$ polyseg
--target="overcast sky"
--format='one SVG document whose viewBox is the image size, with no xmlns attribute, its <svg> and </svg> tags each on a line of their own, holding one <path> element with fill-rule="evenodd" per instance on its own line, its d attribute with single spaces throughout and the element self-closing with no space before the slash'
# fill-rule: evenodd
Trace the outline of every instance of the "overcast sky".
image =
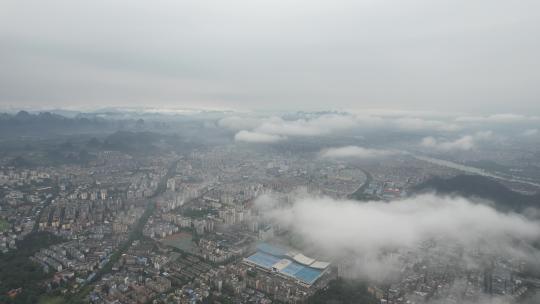
<svg viewBox="0 0 540 304">
<path fill-rule="evenodd" d="M 354 1 L 286 0 L 184 0 L 180 1 L 98 0 L 85 1 L 67 0 L 0 0 L 0 107 L 82 107 L 131 106 L 198 107 L 249 110 L 298 110 L 375 108 L 498 113 L 540 113 L 540 0 L 505 1 L 501 0 L 358 0 Z"/>
</svg>

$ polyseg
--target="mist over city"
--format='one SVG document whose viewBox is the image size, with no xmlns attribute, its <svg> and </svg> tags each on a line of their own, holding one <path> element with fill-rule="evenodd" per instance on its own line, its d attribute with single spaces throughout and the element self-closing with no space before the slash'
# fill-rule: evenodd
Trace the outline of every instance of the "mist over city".
<svg viewBox="0 0 540 304">
<path fill-rule="evenodd" d="M 191 1 L 65 1 L 6 1 L 0 2 L 0 304 L 46 304 L 323 303 L 336 304 L 529 304 L 540 303 L 540 64 L 540 3 L 535 1 L 395 1 L 281 1 Z"/>
</svg>

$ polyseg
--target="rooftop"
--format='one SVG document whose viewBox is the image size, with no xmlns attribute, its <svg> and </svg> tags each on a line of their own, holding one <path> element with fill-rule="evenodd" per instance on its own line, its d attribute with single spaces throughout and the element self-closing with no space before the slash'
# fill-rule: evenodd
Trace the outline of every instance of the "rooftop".
<svg viewBox="0 0 540 304">
<path fill-rule="evenodd" d="M 249 264 L 252 264 L 271 272 L 279 273 L 308 285 L 312 285 L 325 271 L 329 264 L 330 263 L 317 261 L 307 257 L 297 252 L 291 252 L 283 248 L 268 244 L 269 243 L 262 243 L 257 246 L 258 251 L 243 260 Z"/>
</svg>

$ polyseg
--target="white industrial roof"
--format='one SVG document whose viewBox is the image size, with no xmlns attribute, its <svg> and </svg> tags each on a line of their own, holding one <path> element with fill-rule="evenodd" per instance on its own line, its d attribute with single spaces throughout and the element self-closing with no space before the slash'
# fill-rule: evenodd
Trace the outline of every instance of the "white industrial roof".
<svg viewBox="0 0 540 304">
<path fill-rule="evenodd" d="M 315 263 L 315 259 L 310 258 L 300 253 L 297 253 L 293 258 L 295 261 L 301 264 L 306 265 L 311 265 L 314 261 Z"/>
<path fill-rule="evenodd" d="M 313 268 L 320 269 L 326 269 L 330 264 L 331 263 L 320 261 L 316 261 L 310 265 L 309 266 Z"/>
</svg>

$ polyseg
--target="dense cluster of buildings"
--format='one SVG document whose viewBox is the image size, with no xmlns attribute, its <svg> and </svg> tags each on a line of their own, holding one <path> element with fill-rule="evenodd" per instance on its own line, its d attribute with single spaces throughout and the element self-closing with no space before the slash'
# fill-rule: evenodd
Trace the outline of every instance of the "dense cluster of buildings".
<svg viewBox="0 0 540 304">
<path fill-rule="evenodd" d="M 290 240 L 287 229 L 263 216 L 256 200 L 264 195 L 271 195 L 283 204 L 289 204 L 299 195 L 329 196 L 333 198 L 346 198 L 360 194 L 379 199 L 392 200 L 407 196 L 409 188 L 433 175 L 454 174 L 450 170 L 416 160 L 391 159 L 382 164 L 367 163 L 361 168 L 343 163 L 287 154 L 259 152 L 233 146 L 203 148 L 183 155 L 169 154 L 135 157 L 112 151 L 99 152 L 95 161 L 87 168 L 71 165 L 33 170 L 0 167 L 0 184 L 3 188 L 0 209 L 0 251 L 14 250 L 18 241 L 33 231 L 47 232 L 63 238 L 63 242 L 39 250 L 30 258 L 45 271 L 54 275 L 46 283 L 50 290 L 74 295 L 88 285 L 92 290 L 84 299 L 95 304 L 162 303 L 197 303 L 203 301 L 232 301 L 236 303 L 303 303 L 338 277 L 353 277 L 346 261 L 328 259 L 313 251 L 305 253 Z M 491 257 L 494 263 L 472 270 L 463 268 L 449 249 L 444 254 L 423 246 L 418 251 L 395 253 L 403 266 L 396 279 L 389 284 L 369 286 L 369 291 L 383 304 L 420 303 L 431 299 L 456 298 L 456 302 L 474 300 L 485 294 L 513 296 L 524 292 L 524 286 L 514 274 L 519 268 L 516 261 L 506 261 Z M 459 298 L 452 293 L 461 285 Z"/>
</svg>

